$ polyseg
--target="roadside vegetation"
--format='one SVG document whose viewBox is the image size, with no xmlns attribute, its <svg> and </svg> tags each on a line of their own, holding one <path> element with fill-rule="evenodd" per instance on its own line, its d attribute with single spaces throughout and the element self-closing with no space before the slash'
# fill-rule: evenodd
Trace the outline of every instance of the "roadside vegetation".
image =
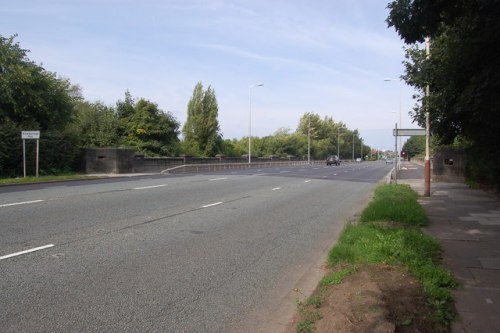
<svg viewBox="0 0 500 333">
<path fill-rule="evenodd" d="M 24 178 L 25 177 L 9 178 L 0 178 L 0 185 L 24 184 L 30 183 L 49 182 L 64 181 L 71 180 L 92 179 L 101 178 L 103 177 L 83 175 L 81 174 L 68 173 L 66 174 L 57 175 L 41 176 L 37 177 L 31 176 Z"/>
<path fill-rule="evenodd" d="M 201 81 L 195 85 L 191 98 L 186 101 L 187 118 L 183 126 L 172 113 L 161 109 L 157 103 L 144 97 L 134 97 L 131 92 L 125 91 L 123 99 L 116 101 L 115 105 L 107 105 L 100 101 L 85 100 L 80 86 L 47 70 L 43 66 L 28 58 L 29 50 L 23 49 L 16 39 L 17 35 L 6 37 L 0 35 L 0 177 L 17 177 L 22 174 L 23 144 L 20 131 L 40 130 L 40 175 L 51 175 L 81 171 L 82 149 L 120 147 L 132 149 L 135 153 L 149 157 L 191 155 L 189 156 L 212 157 L 220 154 L 230 157 L 240 157 L 248 153 L 248 137 L 233 139 L 224 138 L 218 118 L 218 103 L 215 90 L 210 84 L 206 88 Z M 363 152 L 370 157 L 377 154 L 365 144 L 358 130 L 348 129 L 347 125 L 330 117 L 322 117 L 317 113 L 306 112 L 297 122 L 297 129 L 277 128 L 274 134 L 263 137 L 252 137 L 253 155 L 265 157 L 282 157 L 293 156 L 306 158 L 308 154 L 308 135 L 313 138 L 309 151 L 313 159 L 323 159 L 334 151 L 340 151 L 341 156 L 361 156 Z M 27 140 L 26 147 L 28 174 L 34 174 L 35 141 Z M 342 128 L 342 136 L 337 135 Z"/>
<path fill-rule="evenodd" d="M 407 185 L 381 185 L 376 190 L 372 201 L 362 213 L 358 222 L 347 225 L 336 245 L 331 249 L 328 259 L 330 273 L 325 276 L 313 296 L 299 306 L 300 321 L 295 328 L 297 333 L 316 332 L 316 323 L 325 317 L 339 315 L 323 308 L 329 297 L 339 300 L 335 293 L 343 291 L 331 288 L 363 272 L 368 272 L 363 283 L 367 285 L 366 279 L 389 285 L 381 288 L 382 295 L 377 298 L 383 300 L 382 305 L 378 300 L 376 306 L 397 330 L 402 327 L 406 329 L 412 327 L 421 332 L 447 332 L 455 316 L 451 291 L 457 284 L 449 272 L 439 265 L 440 245 L 419 229 L 428 222 L 424 211 L 417 201 L 418 195 Z M 353 310 L 358 319 L 367 318 L 366 312 L 374 311 L 374 307 L 369 307 L 362 301 L 358 309 Z M 422 296 L 420 304 L 418 298 L 414 294 L 404 296 L 402 290 L 408 289 L 415 286 Z M 354 284 L 348 292 L 357 293 L 359 299 L 364 287 Z M 403 284 L 404 288 L 397 288 L 395 293 L 388 295 L 392 284 Z M 356 318 L 350 318 L 350 323 L 355 327 Z M 396 281 L 389 275 L 395 271 Z M 407 298 L 407 302 L 402 302 L 397 298 Z M 399 305 L 391 308 L 391 303 Z M 329 318 L 330 323 L 336 321 Z M 354 329 L 349 332 L 358 332 Z"/>
</svg>

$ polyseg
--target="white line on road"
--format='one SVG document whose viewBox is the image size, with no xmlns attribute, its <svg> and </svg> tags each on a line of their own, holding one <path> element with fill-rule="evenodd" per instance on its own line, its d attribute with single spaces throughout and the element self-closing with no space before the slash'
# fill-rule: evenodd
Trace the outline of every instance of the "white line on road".
<svg viewBox="0 0 500 333">
<path fill-rule="evenodd" d="M 169 186 L 166 184 L 161 184 L 163 185 L 158 185 L 148 186 L 142 187 L 132 188 L 135 190 L 149 189 L 163 187 Z"/>
<path fill-rule="evenodd" d="M 272 191 L 280 190 L 282 188 L 280 187 L 275 187 L 277 188 L 273 188 Z"/>
<path fill-rule="evenodd" d="M 311 180 L 306 180 L 303 182 L 307 183 L 311 182 Z"/>
<path fill-rule="evenodd" d="M 5 204 L 0 205 L 0 207 L 4 207 L 11 206 L 27 204 L 42 202 L 45 200 L 34 200 L 32 201 L 19 202 L 15 203 Z"/>
<path fill-rule="evenodd" d="M 287 170 L 283 170 L 285 171 L 281 171 L 278 173 L 288 173 L 292 171 Z"/>
<path fill-rule="evenodd" d="M 224 178 L 217 178 L 209 179 L 209 181 L 212 181 L 225 180 L 228 178 L 226 177 L 222 177 Z"/>
<path fill-rule="evenodd" d="M 206 208 L 222 204 L 224 202 L 217 202 L 215 203 L 214 203 L 202 206 L 201 208 Z"/>
<path fill-rule="evenodd" d="M 6 255 L 0 257 L 0 260 L 6 259 L 17 256 L 33 252 L 41 250 L 52 247 L 55 245 L 53 244 L 49 244 L 47 245 L 42 246 L 35 248 L 34 248 L 19 252 Z"/>
</svg>

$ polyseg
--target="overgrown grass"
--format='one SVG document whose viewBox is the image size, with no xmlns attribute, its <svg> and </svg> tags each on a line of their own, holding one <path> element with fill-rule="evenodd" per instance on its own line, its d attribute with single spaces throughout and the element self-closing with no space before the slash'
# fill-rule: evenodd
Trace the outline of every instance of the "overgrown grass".
<svg viewBox="0 0 500 333">
<path fill-rule="evenodd" d="M 79 174 L 64 174 L 62 175 L 56 175 L 42 176 L 36 177 L 32 176 L 24 178 L 25 177 L 11 178 L 0 178 L 0 185 L 19 184 L 29 183 L 46 182 L 58 181 L 73 180 L 86 179 L 90 179 L 101 178 L 99 177 L 90 176 Z"/>
<path fill-rule="evenodd" d="M 436 331 L 448 327 L 455 316 L 452 309 L 453 301 L 450 291 L 458 285 L 449 272 L 434 262 L 441 250 L 440 245 L 430 237 L 422 233 L 419 227 L 427 223 L 427 218 L 423 209 L 417 202 L 418 195 L 408 186 L 402 185 L 384 185 L 376 188 L 373 200 L 363 212 L 357 225 L 349 224 L 345 229 L 335 246 L 331 249 L 328 259 L 331 267 L 341 264 L 348 267 L 338 272 L 333 272 L 322 280 L 321 285 L 337 283 L 341 283 L 344 277 L 355 271 L 355 265 L 384 263 L 385 264 L 400 265 L 407 268 L 410 274 L 422 283 L 429 302 L 435 309 L 435 315 L 438 325 Z"/>
<path fill-rule="evenodd" d="M 423 209 L 417 201 L 418 196 L 416 192 L 406 185 L 385 185 L 378 187 L 375 191 L 373 200 L 363 212 L 360 218 L 360 222 L 379 221 L 395 221 L 409 225 L 422 226 L 426 225 L 428 220 Z"/>
</svg>

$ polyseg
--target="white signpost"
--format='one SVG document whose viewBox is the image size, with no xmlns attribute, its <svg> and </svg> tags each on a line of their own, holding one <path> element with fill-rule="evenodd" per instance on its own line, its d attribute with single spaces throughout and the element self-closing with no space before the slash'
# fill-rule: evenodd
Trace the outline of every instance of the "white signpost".
<svg viewBox="0 0 500 333">
<path fill-rule="evenodd" d="M 396 185 L 397 183 L 397 173 L 399 165 L 400 154 L 397 150 L 397 137 L 400 136 L 425 136 L 426 134 L 426 130 L 424 129 L 398 129 L 397 124 L 396 122 L 394 130 L 393 131 L 393 136 L 394 136 L 396 140 L 395 142 L 397 159 L 396 160 L 395 181 Z"/>
<path fill-rule="evenodd" d="M 24 178 L 26 178 L 26 166 L 25 145 L 25 140 L 28 139 L 36 139 L 36 177 L 38 177 L 39 163 L 39 145 L 40 131 L 22 131 L 21 134 L 23 142 L 23 166 Z"/>
</svg>

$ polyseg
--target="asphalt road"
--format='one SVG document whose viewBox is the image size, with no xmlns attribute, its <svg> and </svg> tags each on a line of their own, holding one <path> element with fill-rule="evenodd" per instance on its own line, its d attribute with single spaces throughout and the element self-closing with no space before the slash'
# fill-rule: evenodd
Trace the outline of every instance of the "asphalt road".
<svg viewBox="0 0 500 333">
<path fill-rule="evenodd" d="M 327 250 L 338 235 L 346 220 L 360 208 L 376 185 L 393 167 L 382 162 L 365 162 L 331 167 L 317 166 L 239 170 L 206 174 L 166 176 L 155 175 L 127 178 L 0 187 L 0 332 L 223 332 L 238 331 L 270 321 L 269 317 L 287 294 Z"/>
</svg>

